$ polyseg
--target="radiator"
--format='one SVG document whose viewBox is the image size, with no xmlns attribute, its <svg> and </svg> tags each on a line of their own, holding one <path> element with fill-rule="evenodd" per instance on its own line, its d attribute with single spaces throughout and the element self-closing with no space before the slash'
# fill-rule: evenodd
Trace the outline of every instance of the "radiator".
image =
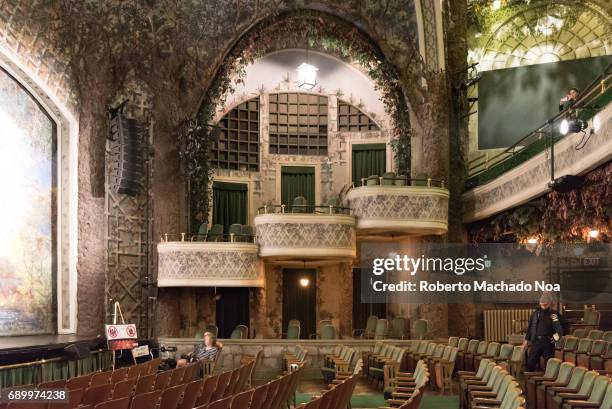
<svg viewBox="0 0 612 409">
<path fill-rule="evenodd" d="M 511 309 L 507 310 L 484 310 L 484 328 L 485 340 L 499 342 L 508 342 L 510 335 L 520 333 L 525 331 L 529 317 L 533 310 L 531 309 Z"/>
</svg>

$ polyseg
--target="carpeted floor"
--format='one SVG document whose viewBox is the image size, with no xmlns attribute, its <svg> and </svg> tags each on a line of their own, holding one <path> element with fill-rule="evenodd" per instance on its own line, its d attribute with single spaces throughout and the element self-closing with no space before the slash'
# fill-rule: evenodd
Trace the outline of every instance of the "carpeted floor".
<svg viewBox="0 0 612 409">
<path fill-rule="evenodd" d="M 355 391 L 351 400 L 351 405 L 353 409 L 377 408 L 383 406 L 387 406 L 382 394 L 382 392 L 376 390 L 369 385 L 363 382 L 359 382 L 356 387 Z M 426 392 L 420 405 L 419 409 L 455 409 L 459 407 L 459 400 L 457 395 L 449 396 L 441 396 L 431 392 Z M 311 396 L 318 394 L 324 389 L 323 383 L 312 382 L 301 382 L 298 388 L 297 399 L 298 404 L 306 402 L 310 400 Z"/>
<path fill-rule="evenodd" d="M 419 409 L 453 409 L 458 408 L 459 405 L 458 396 L 444 396 L 428 395 L 426 394 L 421 402 Z M 377 408 L 383 406 L 387 406 L 385 401 L 381 394 L 361 394 L 353 395 L 351 402 L 352 409 L 373 408 Z M 312 394 L 298 393 L 297 398 L 298 404 L 309 401 Z"/>
</svg>

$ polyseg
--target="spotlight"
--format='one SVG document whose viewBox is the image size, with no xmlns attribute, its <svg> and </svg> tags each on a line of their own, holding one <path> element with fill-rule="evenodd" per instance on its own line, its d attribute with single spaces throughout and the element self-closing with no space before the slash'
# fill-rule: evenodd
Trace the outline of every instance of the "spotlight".
<svg viewBox="0 0 612 409">
<path fill-rule="evenodd" d="M 559 127 L 561 134 L 566 135 L 569 133 L 575 133 L 580 132 L 586 130 L 588 126 L 587 122 L 579 119 L 573 119 L 569 120 L 567 119 L 563 119 Z"/>
<path fill-rule="evenodd" d="M 301 278 L 299 281 L 301 286 L 304 287 L 308 287 L 310 282 L 308 278 Z"/>
<path fill-rule="evenodd" d="M 599 230 L 594 229 L 590 229 L 588 233 L 589 237 L 595 239 L 599 236 Z"/>
<path fill-rule="evenodd" d="M 593 118 L 593 123 L 592 123 L 594 131 L 597 132 L 598 132 L 601 127 L 601 119 L 599 115 L 595 115 Z"/>
</svg>

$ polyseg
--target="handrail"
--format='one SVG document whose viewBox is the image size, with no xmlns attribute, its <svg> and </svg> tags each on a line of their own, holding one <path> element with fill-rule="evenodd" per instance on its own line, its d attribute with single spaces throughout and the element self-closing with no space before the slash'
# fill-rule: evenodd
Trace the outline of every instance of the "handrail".
<svg viewBox="0 0 612 409">
<path fill-rule="evenodd" d="M 236 234 L 232 233 L 228 234 L 207 234 L 203 235 L 199 234 L 177 233 L 164 233 L 160 239 L 160 243 L 171 242 L 218 242 L 227 243 L 242 242 L 253 243 L 255 240 L 255 235 L 241 234 Z"/>
<path fill-rule="evenodd" d="M 536 143 L 544 140 L 549 127 L 561 120 L 570 117 L 574 117 L 576 112 L 583 110 L 590 111 L 597 109 L 588 105 L 611 88 L 609 84 L 612 79 L 612 74 L 609 73 L 612 64 L 609 64 L 601 75 L 596 78 L 587 88 L 584 94 L 571 106 L 565 110 L 560 112 L 510 146 L 489 158 L 489 151 L 469 160 L 469 177 L 472 178 L 480 175 L 490 169 L 491 167 L 501 163 L 525 151 Z M 555 137 L 556 141 L 562 139 L 565 135 Z"/>
<path fill-rule="evenodd" d="M 395 186 L 400 187 L 411 186 L 415 186 L 438 187 L 445 188 L 445 182 L 444 180 L 428 178 L 411 178 L 407 176 L 399 176 L 389 177 L 382 176 L 377 178 L 378 184 L 374 185 L 367 185 L 367 180 L 374 180 L 372 177 L 368 178 L 361 178 L 361 186 L 355 186 L 355 183 L 351 183 L 353 188 L 357 188 L 367 186 Z M 392 184 L 383 184 L 384 181 L 392 181 Z M 402 184 L 396 184 L 397 181 L 401 181 L 405 183 Z"/>
<path fill-rule="evenodd" d="M 0 371 L 27 367 L 41 365 L 46 364 L 52 362 L 56 362 L 66 360 L 68 360 L 62 357 L 57 357 L 53 358 L 45 359 L 44 358 L 36 361 L 32 361 L 23 363 L 12 364 L 8 365 L 0 366 Z M 96 350 L 89 351 L 93 354 L 99 354 L 105 351 L 109 351 L 106 349 L 100 349 Z"/>
<path fill-rule="evenodd" d="M 288 213 L 295 214 L 314 214 L 319 215 L 336 214 L 342 214 L 349 215 L 351 210 L 350 208 L 330 205 L 329 206 L 301 205 L 286 205 L 282 204 L 280 205 L 265 205 L 257 209 L 258 215 L 265 214 L 284 214 Z"/>
</svg>

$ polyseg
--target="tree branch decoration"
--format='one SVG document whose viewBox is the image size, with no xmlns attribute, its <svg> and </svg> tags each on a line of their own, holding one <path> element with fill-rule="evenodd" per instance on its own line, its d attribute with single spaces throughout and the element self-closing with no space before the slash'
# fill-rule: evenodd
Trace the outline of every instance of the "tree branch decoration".
<svg viewBox="0 0 612 409">
<path fill-rule="evenodd" d="M 538 238 L 541 244 L 564 243 L 582 243 L 588 240 L 588 234 L 591 229 L 599 230 L 599 240 L 609 243 L 612 236 L 612 209 L 609 205 L 612 201 L 612 162 L 592 171 L 585 176 L 585 181 L 582 187 L 566 193 L 553 191 L 526 204 L 504 212 L 490 219 L 472 224 L 468 229 L 471 242 L 481 243 L 488 242 L 525 242 L 530 238 Z"/>
</svg>

